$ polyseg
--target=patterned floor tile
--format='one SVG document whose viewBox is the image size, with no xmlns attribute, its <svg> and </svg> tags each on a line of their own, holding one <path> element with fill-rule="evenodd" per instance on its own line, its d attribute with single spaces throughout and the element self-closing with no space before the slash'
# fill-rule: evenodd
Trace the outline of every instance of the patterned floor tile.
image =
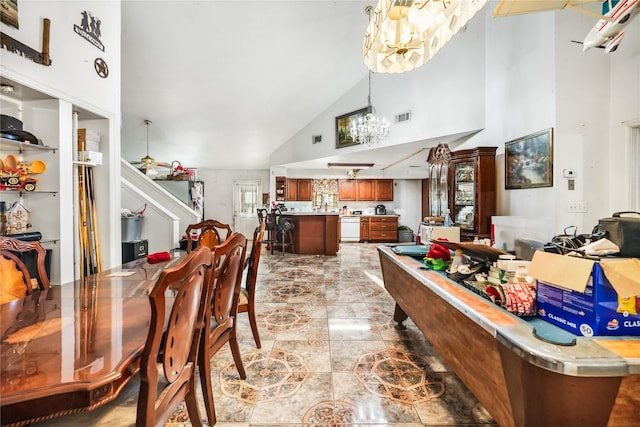
<svg viewBox="0 0 640 427">
<path fill-rule="evenodd" d="M 369 319 L 354 318 L 350 319 L 333 319 L 328 319 L 330 340 L 346 340 L 350 341 L 355 340 L 382 340 L 375 324 Z"/>
<path fill-rule="evenodd" d="M 395 401 L 408 404 L 417 404 L 441 397 L 445 392 L 445 384 L 443 376 L 430 370 L 428 362 L 419 355 L 393 349 L 379 351 L 362 355 L 358 360 L 353 370 L 355 376 L 370 392 Z"/>
<path fill-rule="evenodd" d="M 262 252 L 256 291 L 258 328 L 263 348 L 256 348 L 246 313 L 238 317 L 237 332 L 247 379 L 240 379 L 228 345 L 224 346 L 210 361 L 218 427 L 347 427 L 496 426 L 489 414 L 451 370 L 410 319 L 404 322 L 405 329 L 398 329 L 393 317 L 395 302 L 385 291 L 376 244 L 341 244 L 337 257 L 329 257 Z M 116 401 L 94 411 L 36 423 L 32 427 L 95 426 L 122 427 L 134 425 L 139 381 L 137 375 Z M 185 427 L 191 425 L 182 405 L 167 423 L 166 427 Z M 198 382 L 201 418 L 206 419 Z"/>
</svg>

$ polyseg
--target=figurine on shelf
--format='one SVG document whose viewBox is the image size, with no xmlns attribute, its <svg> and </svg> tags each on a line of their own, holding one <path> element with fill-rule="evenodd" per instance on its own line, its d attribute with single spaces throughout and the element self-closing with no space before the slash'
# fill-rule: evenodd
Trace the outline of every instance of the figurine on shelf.
<svg viewBox="0 0 640 427">
<path fill-rule="evenodd" d="M 0 190 L 14 190 L 35 191 L 38 179 L 31 176 L 37 174 L 43 173 L 46 169 L 46 165 L 44 161 L 38 160 L 28 163 L 20 161 L 13 155 L 8 155 L 3 162 L 0 159 Z"/>
<path fill-rule="evenodd" d="M 14 234 L 25 233 L 32 226 L 29 222 L 29 217 L 30 211 L 24 206 L 19 202 L 15 202 L 6 212 L 6 219 L 8 227 L 8 234 Z"/>
</svg>

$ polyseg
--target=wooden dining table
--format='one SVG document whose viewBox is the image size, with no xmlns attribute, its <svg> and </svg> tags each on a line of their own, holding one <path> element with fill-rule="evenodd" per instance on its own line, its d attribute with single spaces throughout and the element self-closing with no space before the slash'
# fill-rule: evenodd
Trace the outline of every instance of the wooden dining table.
<svg viewBox="0 0 640 427">
<path fill-rule="evenodd" d="M 147 337 L 151 314 L 148 294 L 162 270 L 177 264 L 186 252 L 175 252 L 169 261 L 153 264 L 141 259 L 65 284 L 56 286 L 1 305 L 0 312 L 1 351 L 0 356 L 0 419 L 3 426 L 19 426 L 75 412 L 94 409 L 114 399 L 122 388 L 139 371 L 139 360 Z"/>
</svg>

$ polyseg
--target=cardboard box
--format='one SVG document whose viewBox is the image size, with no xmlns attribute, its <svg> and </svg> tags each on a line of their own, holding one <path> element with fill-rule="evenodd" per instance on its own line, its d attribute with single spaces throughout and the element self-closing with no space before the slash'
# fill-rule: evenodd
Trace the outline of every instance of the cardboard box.
<svg viewBox="0 0 640 427">
<path fill-rule="evenodd" d="M 640 259 L 609 259 L 597 261 L 538 251 L 534 254 L 529 270 L 529 275 L 537 279 L 537 316 L 577 335 L 589 336 L 618 335 L 640 336 L 640 267 Z"/>
<path fill-rule="evenodd" d="M 78 153 L 78 161 L 82 161 L 94 166 L 98 165 L 102 165 L 102 153 L 98 152 L 90 151 L 83 151 Z"/>
<path fill-rule="evenodd" d="M 88 151 L 99 152 L 100 132 L 92 130 L 83 128 L 78 128 L 78 151 Z"/>
</svg>

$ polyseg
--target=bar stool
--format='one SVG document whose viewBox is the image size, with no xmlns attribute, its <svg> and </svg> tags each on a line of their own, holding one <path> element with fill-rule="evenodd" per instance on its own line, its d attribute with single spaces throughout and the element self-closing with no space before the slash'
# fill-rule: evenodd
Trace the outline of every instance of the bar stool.
<svg viewBox="0 0 640 427">
<path fill-rule="evenodd" d="M 277 233 L 276 242 L 273 244 L 280 246 L 282 251 L 282 255 L 284 256 L 285 252 L 288 247 L 292 247 L 292 253 L 294 245 L 293 236 L 293 231 L 295 227 L 294 223 L 286 219 L 281 218 L 277 225 Z"/>
<path fill-rule="evenodd" d="M 274 252 L 274 248 L 277 238 L 277 229 L 276 229 L 281 213 L 279 209 L 273 209 L 270 213 L 265 209 L 259 208 L 257 210 L 259 222 L 265 222 L 265 232 L 266 238 L 261 243 L 266 244 L 266 248 L 272 255 Z"/>
</svg>

